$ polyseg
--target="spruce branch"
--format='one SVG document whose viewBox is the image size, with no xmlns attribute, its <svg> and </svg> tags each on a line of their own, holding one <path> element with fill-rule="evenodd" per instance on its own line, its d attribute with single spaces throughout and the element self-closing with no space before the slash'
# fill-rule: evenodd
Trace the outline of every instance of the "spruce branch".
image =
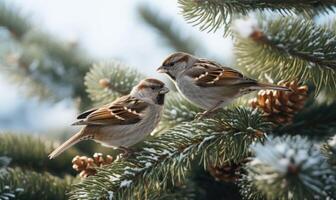
<svg viewBox="0 0 336 200">
<path fill-rule="evenodd" d="M 9 49 L 1 55 L 4 61 L 2 64 L 8 68 L 7 73 L 12 80 L 24 82 L 25 84 L 33 83 L 32 87 L 29 88 L 33 90 L 38 85 L 36 94 L 42 97 L 53 97 L 58 99 L 70 96 L 74 98 L 79 97 L 84 101 L 84 105 L 88 103 L 88 99 L 85 93 L 85 89 L 83 85 L 83 78 L 91 62 L 80 48 L 67 42 L 52 38 L 50 35 L 41 32 L 33 31 L 29 31 L 18 41 L 12 41 L 13 48 L 7 47 Z M 40 89 L 45 88 L 43 93 L 37 93 L 44 90 Z M 16 59 L 7 59 L 12 57 Z"/>
<path fill-rule="evenodd" d="M 324 89 L 329 94 L 334 94 L 336 90 L 336 63 L 335 59 L 336 37 L 335 33 L 324 27 L 315 26 L 314 22 L 302 20 L 302 18 L 278 18 L 274 20 L 270 20 L 266 23 L 259 23 L 259 27 L 251 27 L 251 31 L 247 37 L 237 34 L 235 45 L 235 51 L 237 55 L 238 66 L 244 68 L 253 75 L 257 76 L 261 79 L 265 79 L 265 74 L 277 80 L 298 80 L 306 82 L 310 82 L 316 86 L 317 93 Z"/>
<path fill-rule="evenodd" d="M 138 11 L 141 18 L 146 24 L 156 30 L 160 36 L 164 38 L 169 46 L 176 51 L 181 51 L 193 54 L 197 51 L 204 49 L 197 41 L 197 40 L 190 35 L 185 37 L 185 34 L 182 34 L 182 30 L 179 30 L 175 22 L 167 18 L 160 17 L 160 12 L 150 8 L 145 5 L 141 5 L 143 6 L 138 7 Z"/>
<path fill-rule="evenodd" d="M 49 160 L 48 155 L 54 148 L 54 145 L 50 142 L 28 135 L 19 135 L 8 133 L 2 133 L 0 136 L 0 156 L 5 156 L 11 159 L 10 166 L 17 166 L 23 168 L 27 168 L 32 169 L 38 171 L 46 171 L 54 173 L 54 174 L 63 175 L 67 173 L 71 173 L 74 174 L 74 172 L 69 164 L 75 155 L 79 154 L 79 152 L 75 150 L 71 150 L 67 151 L 56 160 Z"/>
<path fill-rule="evenodd" d="M 193 200 L 215 199 L 236 200 L 242 200 L 241 196 L 239 192 L 239 188 L 237 187 L 236 182 L 232 182 L 220 181 L 217 180 L 210 174 L 208 170 L 206 170 L 202 167 L 197 165 L 194 165 L 189 179 L 193 181 L 196 187 L 197 194 L 197 198 Z"/>
<path fill-rule="evenodd" d="M 273 131 L 276 135 L 289 134 L 291 135 L 299 133 L 303 135 L 312 139 L 322 140 L 327 138 L 331 136 L 335 133 L 336 129 L 336 103 L 319 103 L 314 101 L 312 96 L 309 101 L 308 101 L 303 109 L 298 113 L 295 116 L 292 124 L 286 126 L 282 126 L 275 129 Z"/>
<path fill-rule="evenodd" d="M 285 0 L 280 1 L 266 0 L 228 0 L 179 0 L 179 2 L 183 15 L 187 21 L 196 25 L 200 25 L 201 30 L 215 31 L 219 29 L 223 29 L 226 35 L 229 31 L 229 26 L 235 17 L 245 15 L 253 11 L 275 11 L 283 15 L 289 15 L 300 14 L 311 17 L 318 13 L 332 13 L 335 9 L 335 0 L 330 0 L 326 1 L 320 0 L 303 0 L 303 1 Z"/>
<path fill-rule="evenodd" d="M 199 189 L 192 181 L 188 179 L 185 184 L 180 184 L 173 186 L 169 187 L 166 191 L 159 191 L 155 190 L 151 191 L 150 190 L 147 192 L 148 196 L 147 199 L 156 200 L 194 200 L 198 199 L 199 191 L 196 190 Z"/>
<path fill-rule="evenodd" d="M 13 37 L 20 38 L 31 29 L 32 25 L 30 21 L 28 16 L 25 14 L 18 8 L 13 5 L 9 4 L 2 1 L 0 3 L 0 27 L 4 27 L 9 30 L 9 31 Z"/>
<path fill-rule="evenodd" d="M 324 157 L 316 146 L 305 138 L 299 136 L 293 137 L 273 138 L 267 141 L 265 145 L 259 144 L 255 144 L 252 148 L 255 154 L 255 158 L 247 164 L 246 169 L 248 173 L 246 179 L 251 182 L 252 189 L 249 191 L 258 192 L 267 197 L 267 199 L 291 199 L 295 200 L 308 199 L 322 199 L 334 197 L 332 193 L 336 183 L 336 174 L 334 169 L 329 165 Z"/>
<path fill-rule="evenodd" d="M 244 200 L 267 200 L 266 195 L 258 191 L 257 187 L 254 185 L 253 180 L 250 179 L 248 175 L 244 174 L 243 174 L 241 179 L 238 181 L 239 191 L 242 196 Z"/>
<path fill-rule="evenodd" d="M 329 163 L 334 167 L 336 171 L 336 135 L 335 135 L 328 140 L 328 141 L 323 144 L 322 145 L 321 149 L 323 153 L 327 158 Z"/>
<path fill-rule="evenodd" d="M 70 96 L 74 98 L 80 97 L 84 104 L 88 104 L 88 99 L 85 94 L 85 90 L 83 84 L 83 78 L 87 69 L 89 68 L 89 61 L 85 59 L 81 58 L 82 52 L 76 48 L 69 46 L 65 43 L 56 40 L 52 40 L 44 34 L 37 34 L 31 37 L 40 37 L 40 40 L 30 40 L 27 34 L 22 41 L 15 44 L 15 49 L 11 48 L 1 56 L 3 59 L 1 64 L 8 69 L 3 71 L 7 74 L 10 80 L 15 83 L 19 83 L 27 88 L 27 94 L 38 96 L 42 98 L 59 99 Z M 10 61 L 9 57 L 15 57 L 15 60 Z"/>
<path fill-rule="evenodd" d="M 193 162 L 196 158 L 205 169 L 210 164 L 216 165 L 229 161 L 238 162 L 245 158 L 249 155 L 249 145 L 254 142 L 263 141 L 264 137 L 263 133 L 270 128 L 270 123 L 263 121 L 259 113 L 249 109 L 239 108 L 229 110 L 225 110 L 217 119 L 211 119 L 201 122 L 191 122 L 180 125 L 168 130 L 164 133 L 153 139 L 145 142 L 141 150 L 137 151 L 130 158 L 118 160 L 105 168 L 99 169 L 95 176 L 89 177 L 80 183 L 75 185 L 71 193 L 70 199 L 94 199 L 107 198 L 113 193 L 113 199 L 144 199 L 148 198 L 148 191 L 164 191 L 168 185 L 173 185 L 184 182 Z"/>
<path fill-rule="evenodd" d="M 127 66 L 126 65 L 116 61 L 112 61 L 108 62 L 105 62 L 94 64 L 90 71 L 89 71 L 85 77 L 85 84 L 90 97 L 94 102 L 101 104 L 110 102 L 120 96 L 128 94 L 134 86 L 140 82 L 144 77 L 143 75 Z"/>
<path fill-rule="evenodd" d="M 38 173 L 33 171 L 27 170 L 23 170 L 20 168 L 4 168 L 0 170 L 0 199 L 4 199 L 29 200 L 42 199 L 55 200 L 59 200 L 66 199 L 66 191 L 69 190 L 70 186 L 73 181 L 72 178 L 68 177 L 62 179 L 55 177 L 48 173 Z"/>
<path fill-rule="evenodd" d="M 170 92 L 167 97 L 165 104 L 165 108 L 162 121 L 162 125 L 165 127 L 172 127 L 183 122 L 186 122 L 194 120 L 197 113 L 198 113 L 202 110 L 187 100 L 180 94 L 176 92 Z"/>
<path fill-rule="evenodd" d="M 6 156 L 0 156 L 0 169 L 4 167 L 6 167 L 10 164 L 11 160 L 12 159 Z"/>
<path fill-rule="evenodd" d="M 3 70 L 14 82 L 18 82 L 29 88 L 28 95 L 33 94 L 42 98 L 51 97 L 54 99 L 59 99 L 70 96 L 74 98 L 80 97 L 84 106 L 88 104 L 88 101 L 83 84 L 83 78 L 90 65 L 91 60 L 78 45 L 76 41 L 63 41 L 56 39 L 40 30 L 32 21 L 17 8 L 12 5 L 0 1 L 0 26 L 5 28 L 1 30 L 2 33 L 8 31 L 11 35 L 1 34 L 0 39 L 3 40 L 0 55 L 1 61 L 0 66 L 9 70 Z"/>
</svg>

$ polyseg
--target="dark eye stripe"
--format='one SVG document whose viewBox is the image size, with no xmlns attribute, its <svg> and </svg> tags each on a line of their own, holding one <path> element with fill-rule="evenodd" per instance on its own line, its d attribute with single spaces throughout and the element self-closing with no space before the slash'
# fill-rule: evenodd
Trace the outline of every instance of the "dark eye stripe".
<svg viewBox="0 0 336 200">
<path fill-rule="evenodd" d="M 169 67 L 171 67 L 175 65 L 176 63 L 181 62 L 187 62 L 188 60 L 188 55 L 184 55 L 182 56 L 177 59 L 173 61 L 173 58 L 168 58 L 167 61 L 162 65 Z"/>
<path fill-rule="evenodd" d="M 163 85 L 151 85 L 143 84 L 139 86 L 139 89 L 149 89 L 147 88 L 154 89 L 161 89 L 165 86 Z"/>
<path fill-rule="evenodd" d="M 152 89 L 162 89 L 164 87 L 161 85 L 154 85 L 156 86 L 151 86 Z"/>
</svg>

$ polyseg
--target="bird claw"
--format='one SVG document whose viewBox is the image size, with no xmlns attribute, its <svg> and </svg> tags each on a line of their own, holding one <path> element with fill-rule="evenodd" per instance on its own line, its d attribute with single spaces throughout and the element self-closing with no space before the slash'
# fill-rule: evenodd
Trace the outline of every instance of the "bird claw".
<svg viewBox="0 0 336 200">
<path fill-rule="evenodd" d="M 206 118 L 207 118 L 213 115 L 215 110 L 213 109 L 209 109 L 211 110 L 207 110 L 203 112 L 201 112 L 196 114 L 195 119 L 196 120 L 198 121 L 203 119 Z"/>
<path fill-rule="evenodd" d="M 209 117 L 209 116 L 211 113 L 207 111 L 203 112 L 201 112 L 196 114 L 195 119 L 198 121 L 203 119 Z"/>
<path fill-rule="evenodd" d="M 197 113 L 195 117 L 195 120 L 199 121 L 200 120 L 204 117 L 203 114 L 204 113 Z"/>
<path fill-rule="evenodd" d="M 130 156 L 134 154 L 134 150 L 133 150 L 130 148 L 125 147 L 121 146 L 117 148 L 119 149 L 117 150 L 121 151 L 121 157 L 125 158 L 129 158 Z"/>
</svg>

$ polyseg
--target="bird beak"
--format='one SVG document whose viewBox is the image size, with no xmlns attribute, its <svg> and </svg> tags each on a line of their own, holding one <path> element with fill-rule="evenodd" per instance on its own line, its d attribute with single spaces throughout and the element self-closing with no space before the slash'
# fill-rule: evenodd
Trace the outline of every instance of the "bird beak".
<svg viewBox="0 0 336 200">
<path fill-rule="evenodd" d="M 160 91 L 159 94 L 165 94 L 169 92 L 169 89 L 167 87 L 163 87 Z"/>
<path fill-rule="evenodd" d="M 167 69 L 164 68 L 164 66 L 160 66 L 157 70 L 157 72 L 162 73 L 167 73 L 168 72 Z"/>
</svg>

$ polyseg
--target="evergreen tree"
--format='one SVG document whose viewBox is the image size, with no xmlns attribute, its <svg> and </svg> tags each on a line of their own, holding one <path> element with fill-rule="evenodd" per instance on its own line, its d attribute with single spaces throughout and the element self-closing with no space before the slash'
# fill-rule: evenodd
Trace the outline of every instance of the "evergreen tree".
<svg viewBox="0 0 336 200">
<path fill-rule="evenodd" d="M 38 190 L 45 191 L 43 199 L 64 199 L 66 189 L 69 199 L 242 199 L 292 199 L 296 200 L 309 199 L 336 199 L 336 111 L 335 107 L 336 75 L 335 51 L 336 47 L 336 37 L 332 22 L 326 25 L 315 23 L 314 16 L 334 13 L 336 2 L 332 0 L 324 1 L 314 0 L 296 1 L 288 0 L 280 1 L 179 0 L 178 3 L 185 19 L 198 25 L 201 30 L 220 31 L 233 38 L 236 58 L 236 66 L 247 74 L 264 81 L 273 81 L 291 88 L 293 92 L 260 91 L 255 100 L 248 96 L 221 110 L 213 117 L 201 120 L 193 120 L 201 110 L 189 102 L 177 92 L 170 92 L 167 98 L 163 119 L 154 134 L 134 147 L 135 151 L 129 157 L 119 157 L 101 167 L 98 164 L 91 176 L 78 180 L 68 177 L 69 172 L 66 162 L 71 166 L 69 158 L 73 155 L 80 154 L 77 150 L 69 151 L 54 164 L 43 157 L 49 147 L 47 142 L 40 139 L 17 136 L 2 134 L 0 142 L 0 164 L 4 173 L 0 172 L 0 198 L 7 199 L 18 197 L 22 199 L 35 199 Z M 144 75 L 117 61 L 96 63 L 86 74 L 83 83 L 68 83 L 65 76 L 64 83 L 81 88 L 84 85 L 93 104 L 101 105 L 129 92 L 132 88 Z M 160 26 L 160 20 L 153 17 L 152 11 L 141 7 L 142 17 L 162 33 L 173 49 L 194 53 L 197 46 L 180 44 L 186 41 Z M 20 43 L 32 25 L 6 9 L 0 16 L 0 23 L 9 30 Z M 66 57 L 57 57 L 66 53 L 63 48 L 58 51 L 47 51 L 51 58 L 55 56 L 69 65 L 85 66 L 76 72 L 79 76 L 87 69 L 86 64 L 82 65 Z M 20 159 L 28 143 L 34 143 L 36 148 L 26 155 L 27 163 Z M 39 38 L 27 40 L 41 45 Z M 85 96 L 82 92 L 76 93 L 74 88 L 74 95 Z M 22 185 L 20 182 L 28 180 L 28 184 Z M 166 28 L 170 22 L 163 20 Z M 12 148 L 14 142 L 20 148 Z M 258 13 L 252 18 L 250 12 Z"/>
</svg>

